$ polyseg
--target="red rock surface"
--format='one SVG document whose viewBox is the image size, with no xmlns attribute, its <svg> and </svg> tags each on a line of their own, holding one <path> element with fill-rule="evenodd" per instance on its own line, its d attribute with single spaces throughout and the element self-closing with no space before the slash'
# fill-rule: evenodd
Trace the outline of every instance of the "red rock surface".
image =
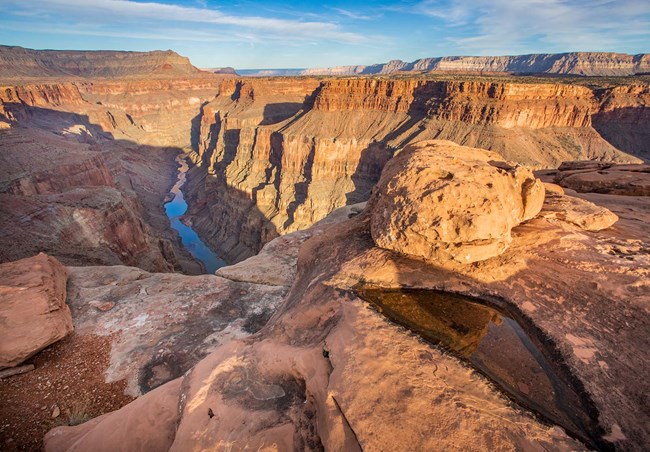
<svg viewBox="0 0 650 452">
<path fill-rule="evenodd" d="M 441 266 L 448 262 L 471 263 L 487 259 L 503 253 L 512 240 L 511 229 L 538 214 L 544 201 L 545 190 L 542 182 L 535 178 L 530 170 L 515 163 L 502 161 L 498 154 L 480 149 L 463 147 L 447 141 L 425 141 L 409 145 L 387 164 L 368 204 L 372 212 L 371 229 L 373 239 L 377 246 L 421 258 Z"/>
<path fill-rule="evenodd" d="M 29 373 L 0 380 L 0 447 L 4 451 L 27 451 L 42 450 L 42 438 L 49 429 L 62 425 L 76 425 L 106 413 L 120 408 L 134 399 L 124 393 L 126 385 L 124 381 L 106 383 L 104 373 L 110 362 L 111 336 L 102 337 L 93 335 L 81 335 L 74 333 L 40 352 L 29 360 L 37 368 Z M 57 410 L 59 414 L 53 417 Z"/>
<path fill-rule="evenodd" d="M 287 242 L 300 247 L 295 280 L 282 305 L 264 328 L 251 337 L 223 343 L 184 376 L 145 395 L 135 404 L 87 424 L 71 428 L 58 428 L 47 434 L 46 451 L 65 450 L 73 444 L 81 448 L 94 444 L 130 448 L 140 443 L 161 445 L 172 450 L 224 447 L 241 448 L 274 444 L 279 448 L 350 450 L 410 447 L 423 450 L 435 448 L 516 450 L 525 449 L 579 450 L 585 447 L 556 428 L 547 426 L 503 397 L 495 387 L 455 358 L 400 329 L 349 291 L 360 284 L 389 288 L 411 287 L 446 290 L 476 296 L 495 297 L 525 315 L 543 337 L 555 344 L 557 356 L 583 386 L 605 439 L 623 449 L 638 449 L 647 443 L 645 404 L 648 337 L 648 274 L 647 198 L 589 194 L 590 200 L 615 212 L 621 219 L 609 229 L 594 233 L 553 214 L 558 201 L 548 197 L 539 216 L 513 229 L 511 246 L 500 256 L 449 270 L 376 247 L 370 235 L 371 212 L 358 214 L 358 207 L 345 209 L 336 221 L 313 226 L 305 243 Z M 569 198 L 560 188 L 549 186 L 554 197 Z M 251 266 L 240 265 L 242 279 L 253 272 Z M 234 279 L 238 273 L 235 266 L 227 272 Z M 563 205 L 569 210 L 575 205 L 567 200 Z M 126 415 L 132 422 L 120 422 Z"/>
<path fill-rule="evenodd" d="M 51 344 L 67 336 L 73 329 L 71 314 L 66 302 L 66 284 L 68 273 L 67 269 L 53 258 L 42 253 L 36 256 L 9 263 L 0 264 L 0 338 L 0 368 L 16 366 Z"/>
</svg>

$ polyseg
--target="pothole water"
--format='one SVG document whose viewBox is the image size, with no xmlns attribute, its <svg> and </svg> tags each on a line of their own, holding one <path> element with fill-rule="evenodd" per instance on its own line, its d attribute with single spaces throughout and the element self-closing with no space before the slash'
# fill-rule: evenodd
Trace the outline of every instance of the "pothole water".
<svg viewBox="0 0 650 452">
<path fill-rule="evenodd" d="M 195 258 L 203 263 L 207 273 L 214 273 L 217 269 L 227 264 L 222 260 L 204 243 L 193 229 L 182 221 L 182 216 L 186 213 L 188 206 L 184 198 L 181 188 L 186 179 L 186 174 L 189 168 L 188 162 L 185 157 L 180 156 L 176 159 L 180 166 L 178 174 L 178 178 L 171 190 L 173 196 L 172 200 L 164 204 L 165 211 L 170 220 L 172 228 L 176 230 L 179 234 L 183 245 L 191 254 Z"/>
<path fill-rule="evenodd" d="M 407 289 L 403 290 L 361 289 L 358 295 L 370 302 L 382 313 L 393 321 L 410 329 L 426 340 L 447 350 L 469 363 L 501 388 L 513 400 L 536 413 L 546 420 L 563 427 L 570 434 L 597 449 L 608 449 L 610 444 L 602 440 L 602 432 L 597 422 L 597 412 L 590 400 L 585 396 L 580 384 L 561 360 L 558 353 L 549 342 L 533 334 L 528 334 L 522 325 L 527 324 L 521 318 L 519 323 L 515 313 L 507 313 L 468 297 L 440 291 Z"/>
</svg>

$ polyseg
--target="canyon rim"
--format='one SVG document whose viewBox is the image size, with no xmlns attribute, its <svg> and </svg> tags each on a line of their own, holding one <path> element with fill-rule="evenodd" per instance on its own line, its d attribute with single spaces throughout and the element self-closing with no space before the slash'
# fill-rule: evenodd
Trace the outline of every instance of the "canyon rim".
<svg viewBox="0 0 650 452">
<path fill-rule="evenodd" d="M 346 22 L 381 22 L 382 18 L 449 21 L 447 42 L 475 43 L 476 37 L 452 36 L 455 29 L 486 24 L 465 11 L 472 2 L 450 2 L 452 9 L 418 1 L 407 13 L 390 3 L 375 11 L 329 6 L 308 20 L 292 13 L 277 18 L 270 5 L 259 3 L 259 17 L 181 2 L 96 1 L 71 9 L 70 2 L 41 2 L 45 22 L 64 12 L 76 20 L 103 17 L 95 28 L 72 26 L 52 33 L 88 36 L 87 48 L 99 50 L 41 50 L 0 44 L 0 451 L 123 451 L 276 450 L 644 450 L 650 448 L 650 55 L 622 44 L 634 31 L 613 35 L 623 51 L 527 51 L 519 55 L 443 56 L 290 69 L 238 69 L 228 45 L 244 55 L 236 30 L 258 33 L 269 42 L 246 36 L 260 46 L 276 46 L 279 56 L 298 51 L 304 43 L 373 47 Z M 171 50 L 100 50 L 105 43 L 160 39 L 156 20 L 179 27 L 167 27 L 164 39 L 224 50 L 220 57 L 190 57 Z M 29 32 L 29 14 L 17 3 L 6 15 Z M 567 26 L 550 6 L 533 12 L 559 27 Z M 220 23 L 233 37 L 209 34 L 207 28 Z M 612 13 L 620 22 L 629 19 L 625 7 Z M 593 36 L 579 25 L 571 36 Z M 280 35 L 296 40 L 293 52 Z M 251 56 L 267 63 L 251 44 Z"/>
</svg>

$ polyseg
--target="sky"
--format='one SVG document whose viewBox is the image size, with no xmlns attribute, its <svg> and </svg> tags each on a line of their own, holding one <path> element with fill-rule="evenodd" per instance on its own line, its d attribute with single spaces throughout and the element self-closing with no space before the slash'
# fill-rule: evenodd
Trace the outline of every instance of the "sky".
<svg viewBox="0 0 650 452">
<path fill-rule="evenodd" d="M 205 0 L 0 0 L 0 44 L 40 49 L 113 50 L 173 50 L 187 57 L 198 67 L 273 68 L 297 68 L 380 63 L 395 59 L 410 61 L 425 57 L 459 55 L 507 55 L 580 51 L 615 51 L 635 54 L 650 52 L 650 0 L 448 0 L 386 1 L 378 0 L 321 2 L 308 0 L 297 2 L 239 0 L 227 1 Z"/>
</svg>

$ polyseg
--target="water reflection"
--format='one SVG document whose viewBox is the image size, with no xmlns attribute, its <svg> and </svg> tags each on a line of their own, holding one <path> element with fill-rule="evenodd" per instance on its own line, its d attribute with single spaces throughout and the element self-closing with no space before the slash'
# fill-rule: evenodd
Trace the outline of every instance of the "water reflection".
<svg viewBox="0 0 650 452">
<path fill-rule="evenodd" d="M 450 293 L 427 290 L 399 290 L 365 289 L 360 291 L 360 296 L 374 304 L 382 313 L 395 322 L 407 327 L 427 340 L 448 350 L 470 363 L 499 386 L 516 401 L 542 415 L 550 421 L 565 428 L 569 432 L 591 445 L 599 448 L 603 446 L 594 408 L 581 394 L 567 368 L 555 359 L 553 350 L 548 349 L 545 341 L 529 336 L 515 319 L 473 299 Z"/>
</svg>

